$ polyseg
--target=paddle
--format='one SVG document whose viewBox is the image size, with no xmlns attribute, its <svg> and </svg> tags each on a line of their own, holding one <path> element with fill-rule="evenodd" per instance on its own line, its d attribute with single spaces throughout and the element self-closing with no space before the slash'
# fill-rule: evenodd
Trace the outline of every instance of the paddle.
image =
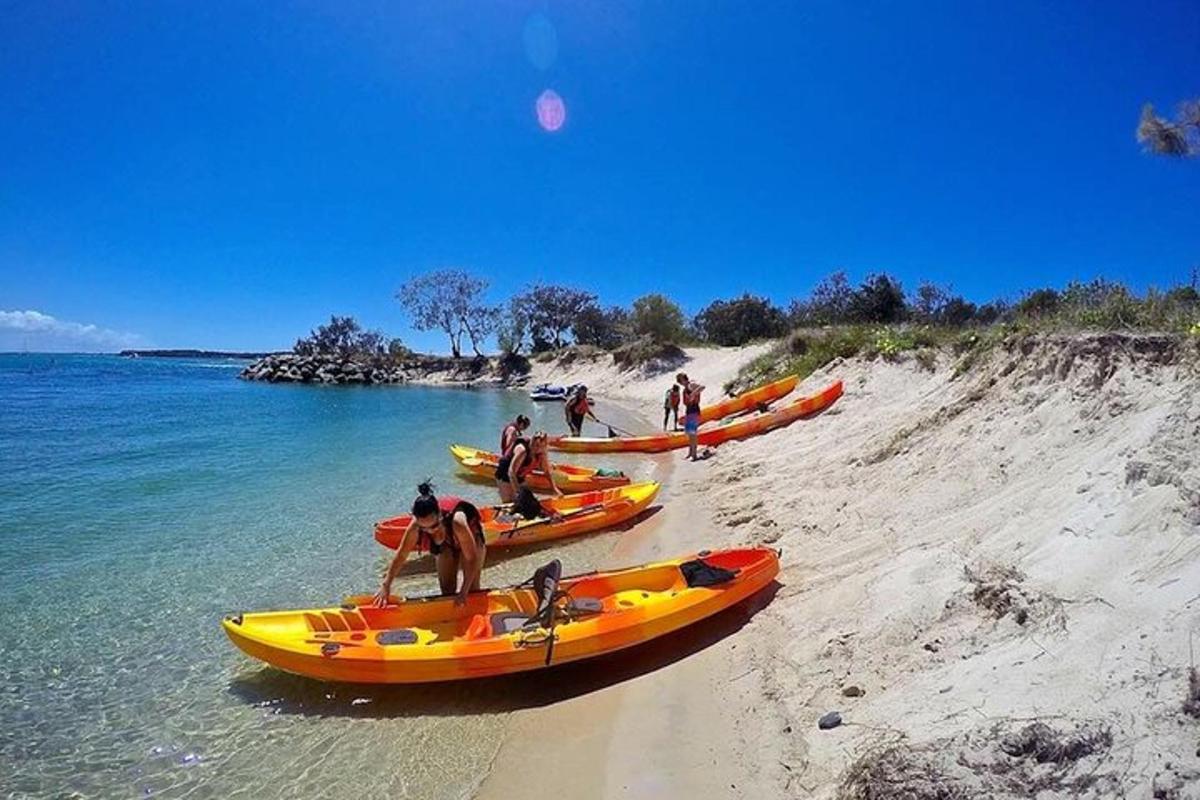
<svg viewBox="0 0 1200 800">
<path fill-rule="evenodd" d="M 615 431 L 623 435 L 632 437 L 638 435 L 622 429 L 610 423 L 598 419 L 594 420 L 599 424 L 606 426 L 608 428 L 609 438 L 613 438 L 613 432 Z"/>
</svg>

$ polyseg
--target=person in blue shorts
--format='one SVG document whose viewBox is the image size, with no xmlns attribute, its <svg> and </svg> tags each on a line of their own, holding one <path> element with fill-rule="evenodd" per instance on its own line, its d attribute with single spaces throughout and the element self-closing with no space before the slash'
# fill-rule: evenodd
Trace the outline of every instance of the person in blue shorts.
<svg viewBox="0 0 1200 800">
<path fill-rule="evenodd" d="M 689 450 L 688 459 L 694 461 L 698 460 L 698 432 L 700 424 L 700 411 L 701 394 L 705 387 L 690 380 L 686 373 L 681 372 L 676 375 L 676 381 L 682 390 L 682 399 L 685 410 L 685 417 L 684 428 L 689 440 Z"/>
</svg>

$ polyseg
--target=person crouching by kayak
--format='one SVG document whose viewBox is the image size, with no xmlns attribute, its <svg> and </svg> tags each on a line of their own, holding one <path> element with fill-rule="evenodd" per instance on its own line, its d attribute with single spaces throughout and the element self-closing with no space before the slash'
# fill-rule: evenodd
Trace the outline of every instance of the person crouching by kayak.
<svg viewBox="0 0 1200 800">
<path fill-rule="evenodd" d="M 677 373 L 676 380 L 677 384 L 682 388 L 682 400 L 685 407 L 685 421 L 684 428 L 689 438 L 689 460 L 696 461 L 698 457 L 697 452 L 701 410 L 700 408 L 701 394 L 705 387 L 690 380 L 686 373 Z"/>
<path fill-rule="evenodd" d="M 378 607 L 388 606 L 393 580 L 414 549 L 427 549 L 435 557 L 440 591 L 443 596 L 455 595 L 455 606 L 465 605 L 469 592 L 480 590 L 480 578 L 486 555 L 486 545 L 479 511 L 473 504 L 454 496 L 435 497 L 431 483 L 425 482 L 418 487 L 418 496 L 412 506 L 412 519 L 385 574 L 380 591 L 374 599 Z M 457 581 L 461 571 L 461 584 Z"/>
<path fill-rule="evenodd" d="M 527 416 L 519 414 L 516 419 L 505 426 L 501 434 L 499 454 L 502 456 L 507 454 L 515 441 L 519 438 L 522 433 L 530 427 L 530 420 Z"/>
<path fill-rule="evenodd" d="M 680 386 L 677 384 L 673 384 L 667 391 L 664 398 L 664 415 L 663 428 L 664 432 L 668 430 L 668 420 L 673 418 L 673 428 L 677 430 L 679 427 L 679 408 L 681 400 Z"/>
<path fill-rule="evenodd" d="M 548 455 L 548 437 L 544 431 L 538 431 L 531 439 L 517 438 L 507 453 L 500 458 L 494 473 L 502 504 L 515 502 L 529 473 L 534 470 L 540 470 L 547 476 L 554 494 L 561 497 L 562 493 L 555 483 Z"/>
<path fill-rule="evenodd" d="M 578 437 L 582 435 L 582 426 L 586 416 L 594 421 L 599 422 L 591 410 L 591 404 L 586 386 L 580 384 L 566 402 L 565 407 L 566 420 L 572 437 Z"/>
</svg>

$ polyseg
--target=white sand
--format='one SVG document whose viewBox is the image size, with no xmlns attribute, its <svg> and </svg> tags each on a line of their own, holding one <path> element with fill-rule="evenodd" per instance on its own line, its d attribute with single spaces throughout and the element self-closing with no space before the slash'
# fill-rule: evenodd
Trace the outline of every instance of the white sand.
<svg viewBox="0 0 1200 800">
<path fill-rule="evenodd" d="M 1183 714 L 1191 635 L 1200 636 L 1200 387 L 1195 353 L 1177 359 L 1150 346 L 1093 338 L 1034 342 L 1026 353 L 1002 351 L 956 380 L 948 358 L 932 373 L 911 362 L 838 362 L 806 380 L 798 391 L 813 391 L 837 376 L 846 380 L 846 394 L 830 412 L 765 436 L 722 446 L 708 462 L 683 463 L 678 453 L 656 457 L 668 484 L 664 511 L 622 538 L 614 564 L 739 543 L 767 542 L 784 549 L 780 592 L 744 628 L 686 659 L 583 697 L 518 715 L 482 796 L 509 797 L 529 772 L 511 762 L 537 731 L 552 731 L 535 758 L 563 765 L 578 797 L 831 797 L 853 759 L 889 744 L 931 745 L 934 779 L 965 791 L 1008 798 L 1032 793 L 1020 780 L 1034 774 L 1046 789 L 1037 797 L 1200 797 L 1200 721 Z M 997 737 L 1038 719 L 1067 732 L 1088 721 L 1111 731 L 1112 745 L 1074 761 L 1045 765 L 1000 754 Z M 973 599 L 966 568 L 1012 567 L 1021 575 L 996 585 L 996 597 L 1015 603 L 1001 619 Z M 704 351 L 683 369 L 711 387 L 719 386 L 756 352 Z M 661 380 L 627 379 L 599 369 L 584 379 L 596 390 L 658 404 Z M 815 721 L 829 710 L 841 711 L 845 725 L 819 732 Z M 1003 772 L 972 768 L 979 751 L 999 757 Z M 842 696 L 849 684 L 866 690 L 859 699 Z"/>
</svg>

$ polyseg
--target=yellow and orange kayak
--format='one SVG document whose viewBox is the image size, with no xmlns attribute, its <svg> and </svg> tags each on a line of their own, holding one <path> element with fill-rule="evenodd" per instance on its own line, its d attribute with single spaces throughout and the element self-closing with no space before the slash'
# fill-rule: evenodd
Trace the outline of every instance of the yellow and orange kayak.
<svg viewBox="0 0 1200 800">
<path fill-rule="evenodd" d="M 843 394 L 843 383 L 838 381 L 818 393 L 800 398 L 776 409 L 726 420 L 716 425 L 701 428 L 698 435 L 699 444 L 703 446 L 715 446 L 725 442 L 768 432 L 787 425 L 796 420 L 827 408 Z M 688 438 L 684 432 L 666 433 L 632 437 L 552 437 L 549 441 L 550 448 L 561 451 L 590 453 L 623 452 L 659 452 L 688 447 Z"/>
<path fill-rule="evenodd" d="M 616 474 L 604 474 L 600 469 L 563 464 L 551 464 L 555 483 L 562 492 L 570 494 L 614 488 L 631 484 L 631 479 L 622 473 Z M 492 482 L 499 459 L 497 454 L 460 445 L 451 445 L 450 450 L 462 469 L 473 478 Z M 548 476 L 541 470 L 532 470 L 525 478 L 525 485 L 534 491 L 552 492 Z"/>
<path fill-rule="evenodd" d="M 491 506 L 480 509 L 486 543 L 489 548 L 501 548 L 527 545 L 596 531 L 615 526 L 634 518 L 647 508 L 659 492 L 660 485 L 654 481 L 616 488 L 544 499 L 540 504 L 553 516 L 532 520 L 509 516 L 504 506 Z M 375 539 L 386 547 L 397 550 L 411 520 L 410 514 L 379 521 L 375 526 Z"/>
<path fill-rule="evenodd" d="M 757 408 L 762 405 L 771 403 L 791 393 L 799 383 L 799 375 L 791 375 L 775 381 L 755 388 L 735 396 L 701 408 L 700 415 L 701 424 Z"/>
<path fill-rule="evenodd" d="M 764 589 L 775 579 L 779 569 L 777 552 L 763 546 L 710 552 L 618 570 L 547 580 L 554 570 L 539 570 L 533 587 L 520 586 L 472 593 L 464 606 L 458 608 L 451 597 L 399 600 L 384 608 L 375 608 L 369 596 L 352 597 L 341 607 L 227 615 L 222 625 L 233 643 L 248 655 L 288 672 L 326 681 L 395 684 L 456 680 L 514 673 L 596 657 L 634 646 L 704 620 Z"/>
</svg>

